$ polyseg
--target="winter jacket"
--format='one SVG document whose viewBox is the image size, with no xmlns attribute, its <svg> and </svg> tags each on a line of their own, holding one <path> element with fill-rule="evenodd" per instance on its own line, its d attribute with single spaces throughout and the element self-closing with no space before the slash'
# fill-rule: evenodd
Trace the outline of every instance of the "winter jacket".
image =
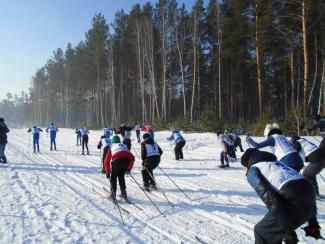
<svg viewBox="0 0 325 244">
<path fill-rule="evenodd" d="M 157 143 L 152 140 L 153 139 L 149 137 L 144 141 L 141 144 L 141 158 L 143 162 L 147 160 L 147 158 L 152 157 L 159 157 L 161 156 L 163 152 Z"/>
<path fill-rule="evenodd" d="M 128 171 L 131 171 L 133 167 L 135 161 L 135 157 L 133 155 L 127 148 L 125 144 L 119 143 L 114 143 L 113 145 L 112 143 L 110 150 L 108 151 L 104 160 L 104 164 L 105 172 L 108 174 L 112 173 L 111 172 L 111 161 L 122 158 L 126 158 L 130 160 Z"/>
<path fill-rule="evenodd" d="M 177 131 L 173 131 L 171 136 L 168 138 L 166 139 L 169 141 L 170 141 L 174 140 L 176 145 L 178 143 L 184 141 L 185 141 L 185 140 L 181 134 Z"/>
<path fill-rule="evenodd" d="M 9 131 L 9 130 L 5 123 L 0 123 L 0 144 L 4 144 L 8 143 L 7 138 L 7 134 Z"/>
<path fill-rule="evenodd" d="M 295 201 L 303 201 L 304 198 L 312 201 L 315 196 L 313 189 L 309 182 L 302 177 L 302 176 L 292 169 L 286 166 L 280 161 L 276 161 L 276 157 L 270 153 L 262 151 L 254 151 L 251 156 L 248 164 L 247 179 L 250 185 L 251 185 L 277 221 L 279 225 L 285 230 L 293 230 L 296 228 L 291 221 L 290 204 Z M 309 206 L 314 208 L 316 206 Z"/>
<path fill-rule="evenodd" d="M 123 138 L 131 138 L 131 135 L 132 127 L 131 127 L 124 125 L 119 128 L 119 131 L 116 132 L 116 134 L 121 134 Z"/>
<path fill-rule="evenodd" d="M 77 135 L 77 137 L 81 137 L 81 135 L 82 137 L 81 132 L 79 128 L 77 128 L 76 127 L 75 132 Z"/>
<path fill-rule="evenodd" d="M 108 138 L 104 135 L 105 136 L 101 136 L 101 140 L 99 142 L 97 146 L 98 149 L 109 147 L 111 145 L 111 141 L 110 138 Z"/>
</svg>

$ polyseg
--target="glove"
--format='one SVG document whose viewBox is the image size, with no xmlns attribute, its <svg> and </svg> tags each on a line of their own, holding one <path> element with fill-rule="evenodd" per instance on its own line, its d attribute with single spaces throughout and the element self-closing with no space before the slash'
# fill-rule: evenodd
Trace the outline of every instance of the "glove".
<svg viewBox="0 0 325 244">
<path fill-rule="evenodd" d="M 126 173 L 128 176 L 130 174 L 130 170 L 127 170 Z"/>
<path fill-rule="evenodd" d="M 100 149 L 102 147 L 99 145 L 97 145 L 97 149 Z"/>
<path fill-rule="evenodd" d="M 298 239 L 295 231 L 291 231 L 286 233 L 285 234 L 283 238 L 284 243 L 287 244 L 297 244 L 299 240 Z"/>
<path fill-rule="evenodd" d="M 108 179 L 110 179 L 110 174 L 108 172 L 106 175 L 107 180 Z"/>
<path fill-rule="evenodd" d="M 227 157 L 228 156 L 228 152 L 224 152 L 224 157 Z"/>
<path fill-rule="evenodd" d="M 307 237 L 310 236 L 316 239 L 317 239 L 321 238 L 320 229 L 320 227 L 315 225 L 309 225 L 307 226 L 303 228 L 302 228 L 305 232 L 305 234 Z"/>
</svg>

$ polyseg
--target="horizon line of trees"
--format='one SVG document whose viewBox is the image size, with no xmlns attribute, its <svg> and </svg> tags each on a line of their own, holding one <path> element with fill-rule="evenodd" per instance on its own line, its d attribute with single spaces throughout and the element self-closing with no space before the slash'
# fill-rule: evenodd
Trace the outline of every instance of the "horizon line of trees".
<svg viewBox="0 0 325 244">
<path fill-rule="evenodd" d="M 61 126 L 70 127 L 85 125 L 96 127 L 134 122 L 155 124 L 161 126 L 180 121 L 193 126 L 203 119 L 209 120 L 216 124 L 247 124 L 262 118 L 267 112 L 283 122 L 292 117 L 299 121 L 307 121 L 314 113 L 325 113 L 325 2 L 320 0 L 240 0 L 212 0 L 205 6 L 202 0 L 197 0 L 190 10 L 184 5 L 178 6 L 177 0 L 159 0 L 154 6 L 150 3 L 133 5 L 132 9 L 128 14 L 121 10 L 116 13 L 114 23 L 108 24 L 103 14 L 97 14 L 93 17 L 91 28 L 85 32 L 85 39 L 73 47 L 69 42 L 64 50 L 58 48 L 44 66 L 40 67 L 32 78 L 32 85 L 28 94 L 10 96 L 0 103 L 0 109 L 4 114 L 7 105 L 10 109 L 6 112 L 23 116 L 24 120 L 41 125 L 54 121 Z"/>
</svg>

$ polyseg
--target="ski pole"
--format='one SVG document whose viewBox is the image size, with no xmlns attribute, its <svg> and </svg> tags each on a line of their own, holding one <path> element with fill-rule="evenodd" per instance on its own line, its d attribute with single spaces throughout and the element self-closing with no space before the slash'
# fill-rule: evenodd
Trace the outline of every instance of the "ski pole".
<svg viewBox="0 0 325 244">
<path fill-rule="evenodd" d="M 158 185 L 152 174 L 150 172 L 147 167 L 144 167 L 152 179 L 155 183 L 158 189 L 159 188 L 160 188 L 161 191 L 166 199 L 170 206 L 174 207 L 174 206 L 167 197 L 165 193 L 159 186 L 158 188 Z"/>
<path fill-rule="evenodd" d="M 325 180 L 321 174 L 319 173 L 320 176 L 323 180 L 325 183 Z"/>
<path fill-rule="evenodd" d="M 125 224 L 122 214 L 118 201 L 116 199 L 116 193 L 113 193 L 112 185 L 110 181 L 110 187 L 111 191 L 115 196 L 114 195 L 115 199 L 113 199 L 113 202 L 117 205 L 120 215 L 122 221 L 124 226 L 125 226 Z"/>
<path fill-rule="evenodd" d="M 166 173 L 165 172 L 162 168 L 158 166 L 158 168 L 162 171 L 164 175 L 168 177 L 171 181 L 184 195 L 191 201 L 193 201 L 179 186 L 172 180 L 170 176 Z"/>
<path fill-rule="evenodd" d="M 135 179 L 131 173 L 129 174 L 131 177 L 140 188 L 151 202 L 156 208 L 159 212 L 160 213 L 165 217 L 165 215 L 158 207 L 154 202 L 149 196 L 146 192 Z"/>
<path fill-rule="evenodd" d="M 139 154 L 138 154 L 136 149 L 134 148 L 132 144 L 131 145 L 132 149 L 135 151 L 136 155 L 138 158 L 139 160 L 140 158 Z"/>
</svg>

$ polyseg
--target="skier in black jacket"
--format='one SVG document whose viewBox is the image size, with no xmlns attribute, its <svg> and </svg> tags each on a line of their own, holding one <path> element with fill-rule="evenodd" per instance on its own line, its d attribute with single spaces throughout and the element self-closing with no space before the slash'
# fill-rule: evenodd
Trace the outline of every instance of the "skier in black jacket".
<svg viewBox="0 0 325 244">
<path fill-rule="evenodd" d="M 163 153 L 161 149 L 155 141 L 151 138 L 149 133 L 145 133 L 143 136 L 143 141 L 141 144 L 141 158 L 143 162 L 143 164 L 142 162 L 143 167 L 141 171 L 143 179 L 143 183 L 144 187 L 145 190 L 149 191 L 149 187 L 156 189 L 157 187 L 154 179 L 153 170 L 159 165 L 162 153 Z"/>
<path fill-rule="evenodd" d="M 7 138 L 7 134 L 9 131 L 9 130 L 5 123 L 3 118 L 0 118 L 0 162 L 3 163 L 7 163 L 7 160 L 5 155 L 5 151 L 6 145 L 8 142 Z"/>
<path fill-rule="evenodd" d="M 262 220 L 254 226 L 255 244 L 278 244 L 284 242 L 288 244 L 298 243 L 298 239 L 295 230 L 307 221 L 310 222 L 308 226 L 303 229 L 306 231 L 306 236 L 311 236 L 317 239 L 321 237 L 318 223 L 316 217 L 317 209 L 315 199 L 315 192 L 311 184 L 301 175 L 297 172 L 276 159 L 274 155 L 270 153 L 251 148 L 245 152 L 241 159 L 241 163 L 247 171 L 247 179 L 249 183 L 254 189 L 265 204 L 269 210 Z"/>
<path fill-rule="evenodd" d="M 130 151 L 131 149 L 131 132 L 133 128 L 124 124 L 123 124 L 119 127 L 119 131 L 116 132 L 116 134 L 121 134 L 123 139 L 122 143 L 126 145 L 127 145 L 128 150 Z"/>
</svg>

